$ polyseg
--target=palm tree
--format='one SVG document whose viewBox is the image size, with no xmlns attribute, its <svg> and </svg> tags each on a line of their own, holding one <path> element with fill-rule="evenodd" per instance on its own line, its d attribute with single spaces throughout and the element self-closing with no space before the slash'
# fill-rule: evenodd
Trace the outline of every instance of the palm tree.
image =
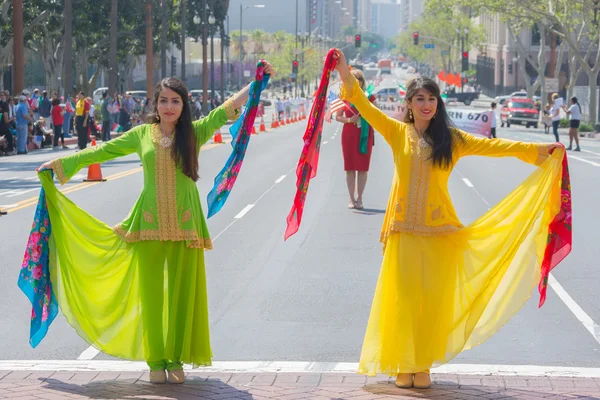
<svg viewBox="0 0 600 400">
<path fill-rule="evenodd" d="M 250 35 L 253 43 L 254 53 L 258 56 L 262 55 L 264 52 L 264 46 L 263 44 L 266 38 L 267 34 L 266 32 L 260 29 L 255 29 L 257 30 L 252 31 Z"/>
</svg>

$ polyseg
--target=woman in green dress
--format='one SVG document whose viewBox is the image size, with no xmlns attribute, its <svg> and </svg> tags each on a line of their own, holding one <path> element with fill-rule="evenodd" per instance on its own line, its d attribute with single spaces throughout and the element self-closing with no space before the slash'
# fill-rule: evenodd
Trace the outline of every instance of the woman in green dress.
<svg viewBox="0 0 600 400">
<path fill-rule="evenodd" d="M 158 383 L 178 383 L 184 382 L 183 363 L 195 366 L 210 365 L 212 355 L 210 346 L 204 256 L 204 250 L 212 247 L 196 184 L 199 177 L 198 158 L 200 149 L 226 121 L 236 119 L 249 94 L 249 85 L 201 120 L 192 122 L 185 84 L 174 78 L 165 78 L 156 86 L 151 122 L 134 128 L 115 140 L 42 164 L 38 170 L 51 168 L 62 185 L 84 167 L 136 152 L 143 163 L 144 187 L 128 218 L 111 228 L 79 208 L 58 191 L 52 183 L 43 180 L 52 226 L 50 238 L 50 271 L 54 290 L 63 313 L 68 321 L 88 343 L 107 354 L 129 360 L 145 360 L 150 368 L 150 382 Z M 265 73 L 273 75 L 273 67 L 266 62 Z"/>
</svg>

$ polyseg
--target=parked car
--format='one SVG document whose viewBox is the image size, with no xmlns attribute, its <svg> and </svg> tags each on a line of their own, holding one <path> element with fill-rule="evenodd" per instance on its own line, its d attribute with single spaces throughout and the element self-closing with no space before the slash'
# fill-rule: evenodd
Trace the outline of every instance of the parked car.
<svg viewBox="0 0 600 400">
<path fill-rule="evenodd" d="M 390 96 L 394 97 L 394 99 L 398 99 L 399 97 L 399 92 L 398 88 L 392 87 L 387 87 L 389 88 L 384 88 L 380 89 L 374 93 L 373 93 L 379 101 L 387 101 Z"/>
<path fill-rule="evenodd" d="M 501 125 L 502 127 L 506 124 L 507 128 L 512 124 L 519 124 L 528 127 L 532 126 L 536 128 L 538 127 L 539 113 L 535 106 L 534 100 L 521 97 L 514 97 L 505 103 L 500 112 Z"/>
<path fill-rule="evenodd" d="M 127 91 L 126 93 L 132 96 L 133 99 L 136 99 L 143 100 L 147 98 L 147 91 L 143 90 L 136 90 L 132 91 Z"/>
<path fill-rule="evenodd" d="M 479 98 L 479 92 L 456 92 L 454 88 L 446 88 L 445 92 L 448 101 L 453 100 L 457 102 L 461 102 L 468 106 L 475 100 Z"/>
</svg>

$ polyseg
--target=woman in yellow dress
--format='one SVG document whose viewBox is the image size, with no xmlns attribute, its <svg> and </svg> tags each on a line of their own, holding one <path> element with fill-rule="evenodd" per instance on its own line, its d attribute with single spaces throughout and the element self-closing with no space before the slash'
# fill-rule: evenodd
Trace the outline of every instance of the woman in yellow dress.
<svg viewBox="0 0 600 400">
<path fill-rule="evenodd" d="M 370 103 L 348 68 L 343 52 L 336 50 L 337 68 L 343 81 L 341 98 L 354 104 L 360 113 L 384 138 L 392 148 L 395 172 L 381 235 L 385 252 L 361 354 L 358 373 L 370 375 L 381 373 L 397 376 L 396 383 L 398 387 L 426 388 L 430 386 L 430 368 L 447 362 L 463 350 L 484 342 L 520 309 L 540 280 L 540 266 L 543 259 L 549 224 L 560 209 L 560 176 L 563 148 L 558 144 L 523 143 L 507 140 L 476 137 L 453 127 L 446 112 L 437 84 L 429 78 L 418 77 L 408 83 L 406 97 L 408 113 L 404 123 L 389 117 Z M 497 157 L 513 156 L 540 167 L 506 198 L 469 226 L 462 226 L 450 200 L 447 184 L 452 168 L 459 158 L 470 155 Z"/>
</svg>

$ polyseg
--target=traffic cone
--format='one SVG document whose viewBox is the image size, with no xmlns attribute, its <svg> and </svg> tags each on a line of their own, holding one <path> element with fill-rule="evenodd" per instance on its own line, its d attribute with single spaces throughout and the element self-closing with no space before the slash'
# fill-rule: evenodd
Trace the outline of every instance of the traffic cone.
<svg viewBox="0 0 600 400">
<path fill-rule="evenodd" d="M 278 126 L 277 120 L 275 118 L 275 114 L 272 114 L 272 118 L 271 129 L 277 128 Z"/>
<path fill-rule="evenodd" d="M 285 120 L 283 117 L 279 122 L 279 123 L 281 126 L 285 126 Z"/>
<path fill-rule="evenodd" d="M 256 135 L 257 134 L 255 126 L 253 125 L 251 134 L 254 135 Z"/>
<path fill-rule="evenodd" d="M 87 179 L 84 179 L 84 182 L 103 182 L 107 180 L 102 177 L 102 174 L 100 164 L 96 163 L 97 164 L 93 164 L 89 165 Z M 95 138 L 93 139 L 92 140 L 92 147 L 96 147 L 96 142 Z"/>
<path fill-rule="evenodd" d="M 261 122 L 259 130 L 261 132 L 266 132 L 266 128 L 264 122 L 265 121 Z"/>
<path fill-rule="evenodd" d="M 288 118 L 286 118 L 286 124 L 290 124 L 290 119 Z"/>
<path fill-rule="evenodd" d="M 220 129 L 218 129 L 215 133 L 213 137 L 213 143 L 223 143 L 222 135 L 221 134 Z"/>
</svg>

